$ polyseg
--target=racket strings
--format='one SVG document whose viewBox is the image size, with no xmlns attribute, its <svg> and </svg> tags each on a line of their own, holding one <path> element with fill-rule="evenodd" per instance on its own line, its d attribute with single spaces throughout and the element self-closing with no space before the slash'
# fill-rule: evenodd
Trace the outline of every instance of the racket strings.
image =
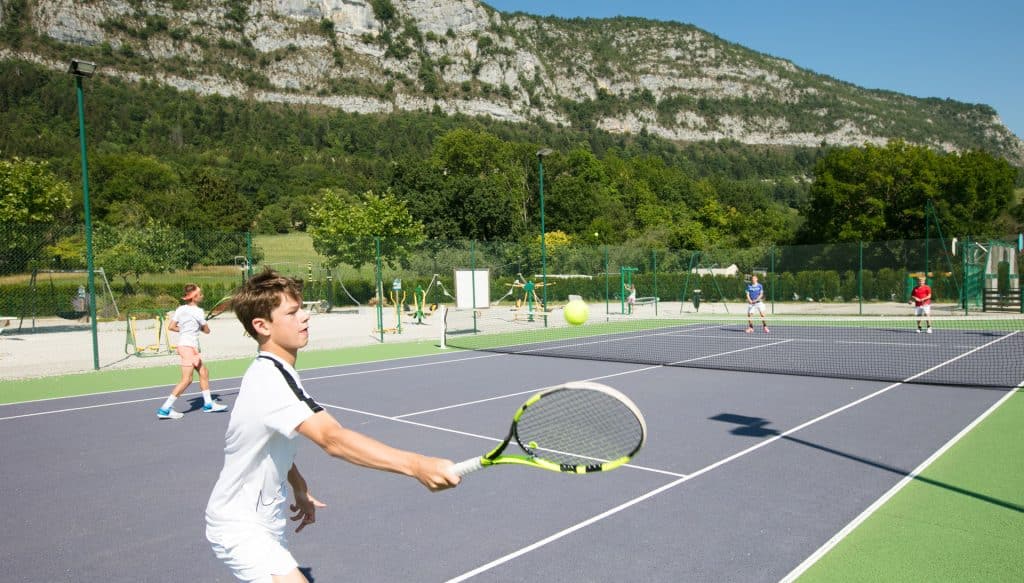
<svg viewBox="0 0 1024 583">
<path fill-rule="evenodd" d="M 517 423 L 517 439 L 526 452 L 558 464 L 573 465 L 590 465 L 632 456 L 643 442 L 643 426 L 630 407 L 614 396 L 595 390 L 560 390 L 548 394 L 524 410 Z"/>
</svg>

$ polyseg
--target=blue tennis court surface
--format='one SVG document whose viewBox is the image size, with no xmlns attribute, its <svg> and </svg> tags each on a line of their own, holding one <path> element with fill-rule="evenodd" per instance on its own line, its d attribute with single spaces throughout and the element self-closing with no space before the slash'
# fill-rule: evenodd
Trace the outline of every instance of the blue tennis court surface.
<svg viewBox="0 0 1024 583">
<path fill-rule="evenodd" d="M 573 476 L 516 467 L 495 467 L 471 475 L 455 490 L 432 495 L 409 478 L 362 469 L 330 458 L 303 440 L 296 461 L 315 496 L 328 504 L 314 525 L 290 537 L 292 552 L 314 581 L 647 582 L 780 580 L 1004 395 L 1006 390 L 965 390 L 961 387 L 844 380 L 475 352 L 448 352 L 434 356 L 303 371 L 306 389 L 344 425 L 396 446 L 458 461 L 485 452 L 505 435 L 512 413 L 530 394 L 542 388 L 574 380 L 595 380 L 621 390 L 645 412 L 649 441 L 631 464 L 608 474 Z M 203 510 L 221 466 L 227 414 L 202 414 L 200 397 L 192 393 L 177 405 L 187 413 L 182 421 L 158 421 L 154 415 L 169 386 L 0 407 L 0 448 L 5 462 L 0 487 L 9 500 L 4 541 L 5 578 L 12 581 L 234 581 L 205 542 Z M 233 404 L 238 379 L 212 383 L 222 403 Z M 918 362 L 918 374 L 932 363 Z"/>
</svg>

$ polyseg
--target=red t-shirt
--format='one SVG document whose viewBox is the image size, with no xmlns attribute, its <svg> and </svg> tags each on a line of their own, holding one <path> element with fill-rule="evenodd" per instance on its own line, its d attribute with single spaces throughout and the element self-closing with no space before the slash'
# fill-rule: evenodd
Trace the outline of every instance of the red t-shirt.
<svg viewBox="0 0 1024 583">
<path fill-rule="evenodd" d="M 924 284 L 918 286 L 913 289 L 911 294 L 916 306 L 930 305 L 931 301 L 931 289 L 928 285 Z"/>
</svg>

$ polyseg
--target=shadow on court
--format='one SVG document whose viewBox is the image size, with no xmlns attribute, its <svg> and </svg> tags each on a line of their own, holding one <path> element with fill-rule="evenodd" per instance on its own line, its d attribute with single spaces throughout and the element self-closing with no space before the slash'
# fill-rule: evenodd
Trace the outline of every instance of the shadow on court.
<svg viewBox="0 0 1024 583">
<path fill-rule="evenodd" d="M 782 436 L 779 431 L 768 427 L 772 422 L 764 418 L 747 416 L 729 413 L 722 413 L 709 418 L 712 420 L 737 425 L 729 432 L 735 435 L 755 438 L 781 436 L 782 439 L 840 457 L 902 476 L 908 476 L 910 472 L 906 470 L 854 455 L 788 435 Z M 1013 503 L 961 488 L 957 486 L 922 476 L 915 475 L 914 480 L 938 487 L 1004 508 L 1024 513 L 1024 507 Z"/>
</svg>

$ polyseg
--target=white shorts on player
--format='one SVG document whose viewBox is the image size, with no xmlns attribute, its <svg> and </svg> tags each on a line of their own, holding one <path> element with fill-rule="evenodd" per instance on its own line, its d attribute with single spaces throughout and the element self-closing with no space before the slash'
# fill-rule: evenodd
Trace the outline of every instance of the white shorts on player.
<svg viewBox="0 0 1024 583">
<path fill-rule="evenodd" d="M 749 316 L 753 315 L 756 310 L 761 316 L 765 316 L 765 306 L 762 301 L 758 301 L 748 305 L 747 314 Z"/>
<path fill-rule="evenodd" d="M 930 303 L 929 305 L 915 306 L 915 316 L 930 316 Z"/>
<path fill-rule="evenodd" d="M 297 568 L 298 564 L 286 547 L 287 542 L 282 532 L 279 536 L 261 528 L 250 528 L 241 530 L 207 528 L 207 538 L 211 542 L 215 556 L 226 564 L 238 579 L 252 583 L 272 583 L 272 575 L 285 575 Z"/>
</svg>

